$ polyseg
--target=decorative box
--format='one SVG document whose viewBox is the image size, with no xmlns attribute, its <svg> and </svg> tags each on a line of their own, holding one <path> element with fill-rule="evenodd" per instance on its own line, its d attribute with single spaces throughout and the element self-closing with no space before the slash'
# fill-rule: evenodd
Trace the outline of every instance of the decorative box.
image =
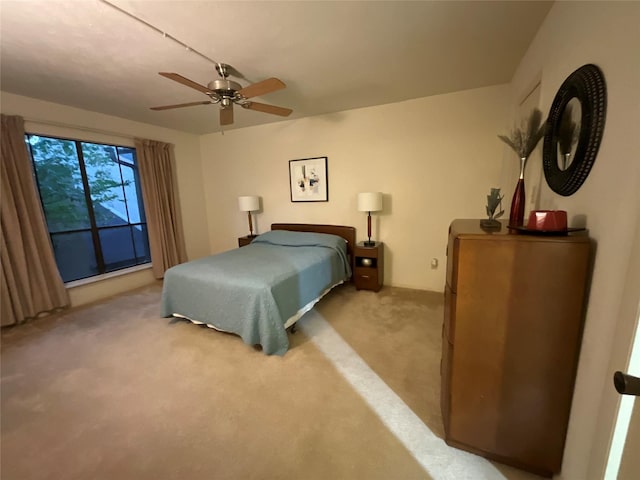
<svg viewBox="0 0 640 480">
<path fill-rule="evenodd" d="M 567 230 L 567 212 L 562 210 L 538 210 L 534 211 L 531 210 L 528 221 L 527 228 L 531 230 L 550 231 L 560 231 Z"/>
</svg>

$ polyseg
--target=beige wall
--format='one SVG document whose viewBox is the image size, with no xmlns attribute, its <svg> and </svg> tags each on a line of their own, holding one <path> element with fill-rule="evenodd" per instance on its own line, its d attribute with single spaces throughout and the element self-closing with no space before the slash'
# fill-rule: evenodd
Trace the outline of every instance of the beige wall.
<svg viewBox="0 0 640 480">
<path fill-rule="evenodd" d="M 366 237 L 366 214 L 356 211 L 356 193 L 363 191 L 381 191 L 385 193 L 384 211 L 374 217 L 373 238 L 386 242 L 386 282 L 393 285 L 439 291 L 443 288 L 447 228 L 451 218 L 482 217 L 488 188 L 497 185 L 504 148 L 495 135 L 504 130 L 508 87 L 503 85 L 263 126 L 200 137 L 184 133 L 2 92 L 2 113 L 21 115 L 27 119 L 27 129 L 36 133 L 66 136 L 88 140 L 128 144 L 134 135 L 175 143 L 181 204 L 189 259 L 235 247 L 237 237 L 248 233 L 246 216 L 237 210 L 237 195 L 253 194 L 262 196 L 263 210 L 255 219 L 258 230 L 264 233 L 272 222 L 281 221 L 349 224 L 357 227 L 360 241 Z M 290 203 L 287 160 L 328 155 L 329 202 L 309 204 Z M 125 278 L 112 278 L 93 285 L 76 287 L 70 292 L 75 306 L 152 282 L 150 272 L 142 271 Z M 438 258 L 439 268 L 430 269 L 431 258 Z"/>
<path fill-rule="evenodd" d="M 635 325 L 636 319 L 621 302 L 631 251 L 640 247 L 634 234 L 640 214 L 640 164 L 636 156 L 640 150 L 640 93 L 640 57 L 637 50 L 640 45 L 640 2 L 556 2 L 515 74 L 512 84 L 514 96 L 535 78 L 541 78 L 541 109 L 547 113 L 559 86 L 572 71 L 584 64 L 594 63 L 602 69 L 607 82 L 608 106 L 604 136 L 596 162 L 590 175 L 580 190 L 570 197 L 562 197 L 553 193 L 543 181 L 539 208 L 567 210 L 571 219 L 582 214 L 596 247 L 594 268 L 576 386 L 561 478 L 572 479 L 601 479 L 603 472 L 615 404 L 609 365 L 611 357 L 621 354 L 621 363 L 628 360 L 629 338 L 619 340 L 614 349 L 613 339 L 615 331 Z M 640 294 L 637 289 L 629 301 L 637 306 Z"/>
<path fill-rule="evenodd" d="M 453 218 L 480 218 L 484 216 L 486 195 L 500 176 L 503 147 L 496 135 L 504 129 L 509 86 L 501 85 L 373 107 L 248 128 L 203 136 L 201 142 L 205 187 L 212 252 L 218 252 L 236 246 L 237 237 L 249 233 L 246 215 L 238 211 L 237 200 L 238 195 L 260 195 L 263 201 L 263 211 L 256 216 L 259 233 L 269 230 L 271 222 L 298 222 L 344 224 L 356 226 L 359 240 L 366 238 L 366 214 L 357 211 L 356 198 L 358 192 L 379 191 L 384 192 L 384 211 L 374 217 L 372 238 L 385 242 L 385 282 L 390 285 L 438 291 L 443 291 L 447 229 Z M 290 203 L 288 160 L 328 156 L 329 203 Z M 438 258 L 439 268 L 432 271 L 429 264 L 432 258 Z"/>
<path fill-rule="evenodd" d="M 12 94 L 1 91 L 0 107 L 3 114 L 24 116 L 26 130 L 34 133 L 64 136 L 90 141 L 114 143 L 133 146 L 133 137 L 141 137 L 173 143 L 175 147 L 177 175 L 187 252 L 190 260 L 209 254 L 209 243 L 206 222 L 198 136 L 128 120 Z M 101 299 L 155 281 L 149 270 L 143 270 L 128 275 L 110 278 L 106 280 L 70 289 L 70 295 L 74 306 Z"/>
</svg>

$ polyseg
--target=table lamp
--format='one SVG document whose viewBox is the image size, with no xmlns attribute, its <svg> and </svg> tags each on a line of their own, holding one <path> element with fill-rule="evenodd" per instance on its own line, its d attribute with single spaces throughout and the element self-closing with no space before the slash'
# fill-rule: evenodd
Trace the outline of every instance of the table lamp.
<svg viewBox="0 0 640 480">
<path fill-rule="evenodd" d="M 371 240 L 371 211 L 378 211 L 382 210 L 382 192 L 369 192 L 367 193 L 358 193 L 358 210 L 368 212 L 368 220 L 367 224 L 368 240 L 363 243 L 367 247 L 375 246 L 376 242 Z"/>
<path fill-rule="evenodd" d="M 250 233 L 249 235 L 250 237 L 254 236 L 253 231 L 251 212 L 259 210 L 260 206 L 260 201 L 258 196 L 241 196 L 237 198 L 240 211 L 246 211 L 248 215 L 249 229 Z"/>
</svg>

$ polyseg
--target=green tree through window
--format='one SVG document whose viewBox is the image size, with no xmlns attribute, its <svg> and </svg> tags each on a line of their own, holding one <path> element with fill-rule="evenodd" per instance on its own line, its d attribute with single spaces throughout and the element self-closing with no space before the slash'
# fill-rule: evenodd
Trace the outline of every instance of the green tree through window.
<svg viewBox="0 0 640 480">
<path fill-rule="evenodd" d="M 148 238 L 134 148 L 27 134 L 26 139 L 33 163 L 35 176 L 39 191 L 59 270 L 65 282 L 71 281 L 150 262 Z"/>
</svg>

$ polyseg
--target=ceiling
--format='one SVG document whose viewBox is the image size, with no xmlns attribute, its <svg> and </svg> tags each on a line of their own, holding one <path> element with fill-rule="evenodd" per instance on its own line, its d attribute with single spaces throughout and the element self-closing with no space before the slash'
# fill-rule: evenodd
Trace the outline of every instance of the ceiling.
<svg viewBox="0 0 640 480">
<path fill-rule="evenodd" d="M 298 1 L 271 2 L 257 1 L 151 1 L 101 0 L 68 1 L 64 0 L 24 1 L 0 0 L 0 87 L 4 91 L 198 134 L 220 131 L 217 104 L 153 112 L 149 107 L 208 100 L 204 94 L 158 75 L 158 71 L 178 73 L 202 85 L 218 77 L 213 62 L 230 64 L 238 75 L 229 78 L 244 86 L 273 76 L 282 80 L 288 87 L 253 100 L 293 109 L 293 119 L 509 82 L 516 68 L 553 2 L 535 1 L 362 1 L 356 2 Z M 235 123 L 224 129 L 237 128 L 285 120 L 278 116 L 236 108 Z M 171 37 L 192 48 L 186 49 Z"/>
</svg>

